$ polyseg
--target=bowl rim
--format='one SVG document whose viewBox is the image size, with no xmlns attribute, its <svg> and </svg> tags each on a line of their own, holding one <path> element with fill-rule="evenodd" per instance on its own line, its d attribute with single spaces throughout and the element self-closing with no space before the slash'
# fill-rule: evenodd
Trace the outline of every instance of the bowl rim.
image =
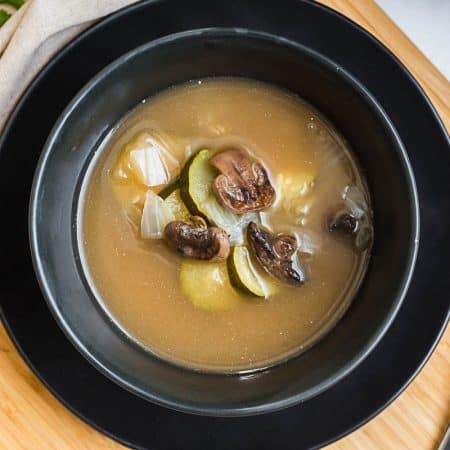
<svg viewBox="0 0 450 450">
<path fill-rule="evenodd" d="M 316 396 L 340 381 L 358 366 L 379 343 L 395 318 L 405 297 L 413 274 L 419 246 L 420 223 L 419 202 L 414 174 L 406 151 L 398 133 L 385 111 L 368 89 L 344 68 L 319 52 L 293 40 L 275 34 L 243 28 L 211 27 L 190 30 L 174 33 L 145 43 L 127 52 L 103 68 L 80 89 L 58 117 L 44 145 L 36 167 L 31 189 L 28 212 L 28 229 L 32 263 L 41 291 L 50 310 L 58 325 L 72 344 L 84 358 L 105 376 L 130 392 L 159 405 L 183 412 L 200 415 L 224 417 L 238 417 L 273 412 L 289 407 Z M 261 403 L 247 407 L 229 407 L 211 406 L 201 407 L 180 402 L 141 388 L 113 370 L 95 356 L 82 342 L 66 321 L 50 288 L 41 260 L 37 232 L 37 221 L 39 194 L 48 158 L 52 152 L 56 137 L 65 125 L 67 119 L 79 104 L 104 77 L 141 53 L 162 45 L 170 44 L 180 40 L 203 36 L 227 38 L 246 37 L 259 40 L 265 40 L 275 44 L 289 47 L 307 54 L 328 68 L 335 71 L 364 96 L 394 142 L 407 182 L 412 209 L 410 216 L 411 230 L 411 240 L 403 277 L 399 283 L 395 300 L 378 329 L 356 355 L 321 382 L 306 390 L 275 401 Z M 214 374 L 218 376 L 246 376 L 249 374 Z"/>
</svg>

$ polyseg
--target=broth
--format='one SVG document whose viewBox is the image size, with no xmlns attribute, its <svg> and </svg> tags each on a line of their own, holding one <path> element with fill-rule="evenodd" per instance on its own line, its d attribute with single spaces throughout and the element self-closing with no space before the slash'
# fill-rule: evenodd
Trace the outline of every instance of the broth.
<svg viewBox="0 0 450 450">
<path fill-rule="evenodd" d="M 154 354 L 180 365 L 203 370 L 232 372 L 266 367 L 286 359 L 306 349 L 333 327 L 345 311 L 361 281 L 368 260 L 369 250 L 358 251 L 349 237 L 331 232 L 325 224 L 331 212 L 341 203 L 350 186 L 366 204 L 365 215 L 370 216 L 369 196 L 360 172 L 345 141 L 318 111 L 297 97 L 276 87 L 251 80 L 214 78 L 197 81 L 174 87 L 146 100 L 126 116 L 106 141 L 91 165 L 83 199 L 82 243 L 87 271 L 105 310 L 128 335 Z M 267 298 L 248 295 L 230 285 L 229 281 L 203 290 L 211 289 L 210 296 L 219 298 L 226 292 L 231 305 L 228 309 L 213 311 L 191 301 L 181 285 L 179 270 L 192 262 L 172 251 L 162 239 L 142 239 L 138 228 L 147 187 L 137 182 L 128 183 L 117 178 L 117 167 L 126 152 L 126 145 L 144 130 L 151 130 L 182 166 L 191 155 L 204 148 L 219 150 L 231 147 L 243 149 L 261 162 L 267 170 L 276 192 L 276 202 L 257 216 L 262 224 L 277 233 L 295 234 L 299 245 L 298 257 L 307 275 L 307 281 L 299 288 L 275 281 L 277 292 Z M 200 292 L 207 277 L 194 265 L 190 283 Z M 215 263 L 198 262 L 202 267 Z M 164 185 L 152 189 L 157 193 Z M 220 270 L 227 270 L 223 262 Z"/>
</svg>

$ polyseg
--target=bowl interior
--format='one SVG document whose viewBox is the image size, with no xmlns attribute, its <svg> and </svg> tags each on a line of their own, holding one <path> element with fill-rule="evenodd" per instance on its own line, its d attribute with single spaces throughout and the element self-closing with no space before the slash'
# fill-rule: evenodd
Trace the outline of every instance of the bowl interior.
<svg viewBox="0 0 450 450">
<path fill-rule="evenodd" d="M 266 412 L 289 406 L 317 394 L 339 380 L 362 360 L 381 337 L 399 308 L 412 272 L 417 247 L 418 225 L 418 208 L 412 173 L 401 143 L 388 119 L 369 93 L 340 67 L 319 55 L 301 46 L 276 37 L 250 31 L 214 29 L 186 32 L 147 44 L 129 53 L 105 69 L 79 93 L 63 114 L 49 137 L 36 173 L 30 208 L 30 238 L 36 271 L 49 306 L 63 329 L 79 350 L 99 369 L 126 388 L 155 402 L 184 411 L 215 415 L 240 415 Z M 310 350 L 286 363 L 261 372 L 238 376 L 204 374 L 179 368 L 153 357 L 127 338 L 104 314 L 85 278 L 79 254 L 77 229 L 78 201 L 83 177 L 101 142 L 122 117 L 143 99 L 167 87 L 193 79 L 212 76 L 236 76 L 252 78 L 278 85 L 300 95 L 316 107 L 334 123 L 350 143 L 368 181 L 374 208 L 375 241 L 371 259 L 364 281 L 350 308 L 335 328 Z"/>
</svg>

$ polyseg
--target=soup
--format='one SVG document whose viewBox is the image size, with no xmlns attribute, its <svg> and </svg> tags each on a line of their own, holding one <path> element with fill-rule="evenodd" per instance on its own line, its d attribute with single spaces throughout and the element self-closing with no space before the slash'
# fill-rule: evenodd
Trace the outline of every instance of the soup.
<svg viewBox="0 0 450 450">
<path fill-rule="evenodd" d="M 276 87 L 247 79 L 215 78 L 199 80 L 171 88 L 146 100 L 127 115 L 105 141 L 90 165 L 83 190 L 81 235 L 86 271 L 98 299 L 108 314 L 126 334 L 155 355 L 185 367 L 210 371 L 233 372 L 265 368 L 306 350 L 333 327 L 348 307 L 362 279 L 369 255 L 372 238 L 370 199 L 361 173 L 344 139 L 320 113 L 302 99 Z"/>
</svg>

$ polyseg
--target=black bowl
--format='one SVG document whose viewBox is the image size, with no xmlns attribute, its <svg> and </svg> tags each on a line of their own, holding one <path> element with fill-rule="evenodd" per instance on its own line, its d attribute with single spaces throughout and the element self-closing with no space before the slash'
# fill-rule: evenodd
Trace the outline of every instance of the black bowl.
<svg viewBox="0 0 450 450">
<path fill-rule="evenodd" d="M 305 400 L 327 389 L 355 368 L 380 340 L 400 307 L 411 277 L 418 245 L 418 203 L 413 175 L 400 139 L 385 113 L 368 91 L 354 78 L 327 58 L 300 45 L 275 36 L 238 29 L 209 29 L 192 31 L 170 36 L 135 49 L 106 68 L 81 91 L 63 113 L 49 137 L 36 172 L 30 206 L 30 240 L 36 272 L 49 306 L 62 329 L 78 349 L 93 365 L 122 386 L 156 403 L 187 412 L 221 416 L 249 415 L 277 410 Z M 105 137 L 123 116 L 143 99 L 167 87 L 193 79 L 213 76 L 235 76 L 253 78 L 278 85 L 300 95 L 322 111 L 340 130 L 350 143 L 367 178 L 372 197 L 375 219 L 375 240 L 371 260 L 363 283 L 351 306 L 339 323 L 324 339 L 304 354 L 265 371 L 244 375 L 219 375 L 190 371 L 165 362 L 149 354 L 124 335 L 108 318 L 100 306 L 84 274 L 80 257 L 77 221 L 81 185 L 89 163 Z"/>
</svg>

